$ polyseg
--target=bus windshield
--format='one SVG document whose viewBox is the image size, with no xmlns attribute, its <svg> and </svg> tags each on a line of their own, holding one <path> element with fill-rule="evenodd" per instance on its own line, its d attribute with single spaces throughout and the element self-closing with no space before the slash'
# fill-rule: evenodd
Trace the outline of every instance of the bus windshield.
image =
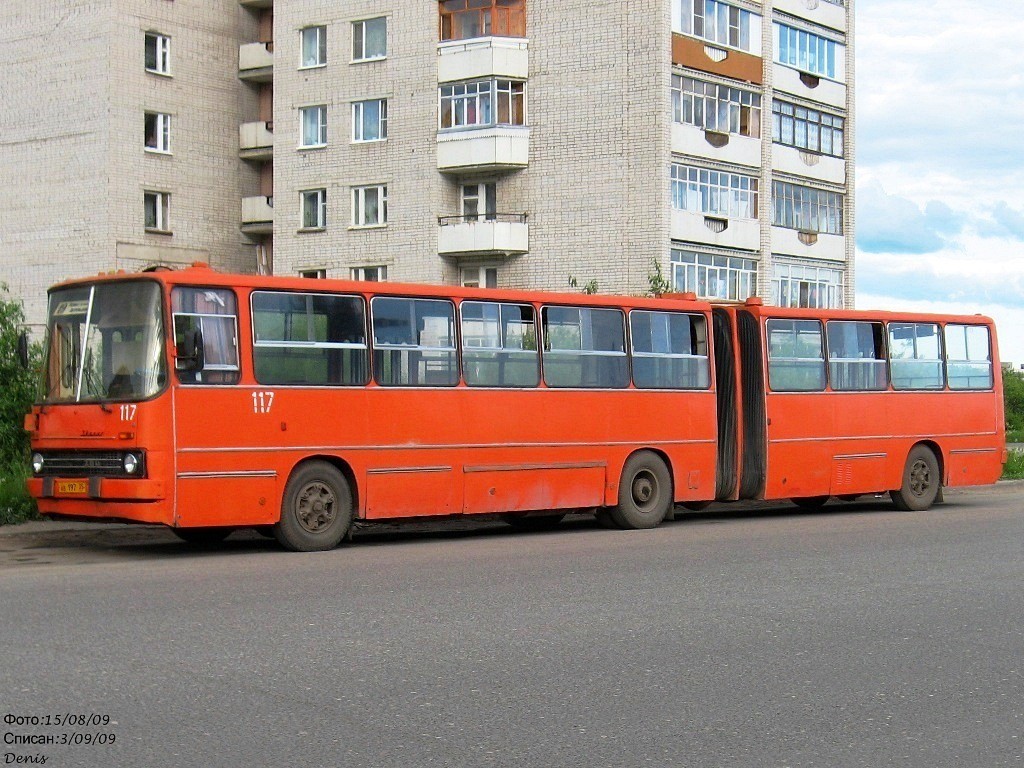
<svg viewBox="0 0 1024 768">
<path fill-rule="evenodd" d="M 154 281 L 138 281 L 100 284 L 60 289 L 50 292 L 49 301 L 43 401 L 49 403 L 113 400 L 138 400 L 153 396 L 165 385 L 166 378 L 160 286 Z"/>
</svg>

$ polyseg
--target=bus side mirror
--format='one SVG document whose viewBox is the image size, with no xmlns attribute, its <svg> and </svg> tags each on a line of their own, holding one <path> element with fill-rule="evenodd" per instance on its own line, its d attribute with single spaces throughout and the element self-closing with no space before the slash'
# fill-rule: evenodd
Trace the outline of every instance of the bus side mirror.
<svg viewBox="0 0 1024 768">
<path fill-rule="evenodd" d="M 22 368 L 27 370 L 29 367 L 29 344 L 27 331 L 22 330 L 18 336 L 17 341 L 17 356 Z"/>
<path fill-rule="evenodd" d="M 199 328 L 193 328 L 184 331 L 176 348 L 176 370 L 190 372 L 201 371 L 205 363 L 205 357 L 202 333 Z"/>
</svg>

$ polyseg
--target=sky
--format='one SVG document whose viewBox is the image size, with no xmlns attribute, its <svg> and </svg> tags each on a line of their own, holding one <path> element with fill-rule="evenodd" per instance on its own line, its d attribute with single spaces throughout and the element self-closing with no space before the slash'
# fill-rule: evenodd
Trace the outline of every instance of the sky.
<svg viewBox="0 0 1024 768">
<path fill-rule="evenodd" d="M 900 309 L 989 315 L 997 321 L 1001 360 L 1024 365 L 1024 2 L 1014 0 L 856 0 L 856 308 Z"/>
</svg>

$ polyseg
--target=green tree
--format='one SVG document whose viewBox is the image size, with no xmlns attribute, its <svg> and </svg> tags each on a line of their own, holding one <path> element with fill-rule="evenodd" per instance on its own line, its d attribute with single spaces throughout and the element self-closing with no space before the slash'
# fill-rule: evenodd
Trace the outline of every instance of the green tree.
<svg viewBox="0 0 1024 768">
<path fill-rule="evenodd" d="M 41 351 L 37 345 L 32 348 L 29 369 L 23 368 L 18 353 L 18 340 L 24 321 L 22 306 L 9 292 L 6 284 L 0 283 L 0 524 L 28 518 L 35 514 L 34 504 L 23 489 L 27 471 L 29 448 L 28 436 L 23 427 L 25 414 L 29 411 L 35 395 L 36 377 L 34 371 L 38 369 Z"/>
<path fill-rule="evenodd" d="M 1004 368 L 1002 372 L 1003 380 L 1005 417 L 1008 429 L 1015 431 L 1024 430 L 1024 376 L 1017 372 Z"/>
<path fill-rule="evenodd" d="M 660 262 L 656 259 L 652 261 L 653 271 L 646 276 L 649 284 L 648 295 L 656 297 L 672 292 L 672 285 L 665 277 Z"/>
</svg>

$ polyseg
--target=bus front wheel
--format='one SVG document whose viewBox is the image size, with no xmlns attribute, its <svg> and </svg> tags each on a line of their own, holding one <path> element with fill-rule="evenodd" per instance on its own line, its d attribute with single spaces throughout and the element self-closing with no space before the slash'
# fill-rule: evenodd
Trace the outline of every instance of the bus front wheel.
<svg viewBox="0 0 1024 768">
<path fill-rule="evenodd" d="M 896 508 L 904 511 L 919 511 L 927 509 L 932 506 L 940 491 L 941 479 L 937 458 L 931 449 L 923 445 L 919 445 L 910 450 L 902 476 L 902 484 L 899 490 L 889 492 Z"/>
<path fill-rule="evenodd" d="M 618 504 L 610 509 L 610 517 L 623 529 L 647 529 L 656 527 L 664 520 L 672 505 L 672 486 L 670 473 L 662 458 L 650 451 L 642 451 L 633 455 L 625 462 L 619 487 Z"/>
<path fill-rule="evenodd" d="M 338 545 L 351 525 L 353 510 L 352 495 L 348 482 L 337 468 L 325 461 L 310 461 L 300 466 L 293 472 L 286 485 L 282 501 L 281 518 L 274 528 L 274 535 L 285 548 L 295 551 L 320 551 L 332 549 Z"/>
</svg>

